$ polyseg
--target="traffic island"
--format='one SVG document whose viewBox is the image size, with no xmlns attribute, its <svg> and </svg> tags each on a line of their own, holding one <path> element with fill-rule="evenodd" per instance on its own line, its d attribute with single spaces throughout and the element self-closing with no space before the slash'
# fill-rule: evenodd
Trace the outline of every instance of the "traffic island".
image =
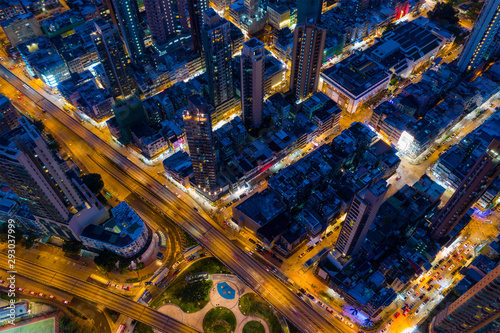
<svg viewBox="0 0 500 333">
<path fill-rule="evenodd" d="M 271 306 L 266 303 L 262 298 L 254 293 L 247 293 L 240 298 L 239 303 L 239 309 L 243 315 L 250 316 L 256 316 L 261 318 L 265 320 L 269 327 L 270 333 L 281 333 L 282 329 L 280 323 L 273 310 Z"/>
<path fill-rule="evenodd" d="M 203 320 L 203 331 L 206 333 L 231 333 L 235 331 L 236 327 L 236 318 L 232 311 L 227 308 L 223 307 L 216 307 L 208 311 L 205 316 Z"/>
</svg>

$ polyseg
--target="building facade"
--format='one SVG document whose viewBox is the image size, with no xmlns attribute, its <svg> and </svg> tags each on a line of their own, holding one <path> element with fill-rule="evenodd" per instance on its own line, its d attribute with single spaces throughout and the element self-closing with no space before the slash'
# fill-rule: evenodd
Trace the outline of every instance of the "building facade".
<svg viewBox="0 0 500 333">
<path fill-rule="evenodd" d="M 347 215 L 337 240 L 336 249 L 345 256 L 351 256 L 360 248 L 383 200 L 387 191 L 387 184 L 385 180 L 380 180 L 371 186 L 365 188 L 356 194 L 351 203 L 348 210 Z"/>
<path fill-rule="evenodd" d="M 209 0 L 186 0 L 188 9 L 191 32 L 192 36 L 193 50 L 201 54 L 203 53 L 203 48 L 202 37 L 201 32 L 203 24 L 203 12 L 209 8 Z"/>
<path fill-rule="evenodd" d="M 115 9 L 119 28 L 129 56 L 132 61 L 137 64 L 142 63 L 145 59 L 145 48 L 143 31 L 140 25 L 138 3 L 134 0 L 113 0 L 114 9 Z"/>
<path fill-rule="evenodd" d="M 183 31 L 187 31 L 188 27 L 184 8 L 181 6 L 185 5 L 184 1 L 170 0 L 145 0 L 144 4 L 149 27 L 154 41 L 158 45 L 162 45 L 166 43 L 170 37 Z"/>
<path fill-rule="evenodd" d="M 491 183 L 500 173 L 500 140 L 494 139 L 490 144 L 486 150 L 480 157 L 469 172 L 451 198 L 439 213 L 432 221 L 433 232 L 431 236 L 434 239 L 440 239 L 447 236 L 472 206 L 483 194 Z"/>
<path fill-rule="evenodd" d="M 244 125 L 248 128 L 255 128 L 260 126 L 262 122 L 262 115 L 264 92 L 265 53 L 265 49 L 264 44 L 255 38 L 253 38 L 243 44 L 242 54 L 240 63 L 241 77 L 242 112 Z"/>
<path fill-rule="evenodd" d="M 194 172 L 195 181 L 196 187 L 206 193 L 217 191 L 217 167 L 216 156 L 212 132 L 212 125 L 211 116 L 214 112 L 213 107 L 206 102 L 200 95 L 193 95 L 188 98 L 188 109 L 183 112 L 183 118 L 189 150 L 191 160 Z"/>
<path fill-rule="evenodd" d="M 500 316 L 500 266 L 497 266 L 474 285 L 468 291 L 433 318 L 431 323 L 430 332 L 435 333 L 439 333 L 492 332 L 497 332 L 499 323 L 498 319 Z"/>
<path fill-rule="evenodd" d="M 486 0 L 478 18 L 474 24 L 474 26 L 469 38 L 459 58 L 458 67 L 461 72 L 475 69 L 483 62 L 485 54 L 497 35 L 500 25 L 500 0 Z"/>
<path fill-rule="evenodd" d="M 12 46 L 16 46 L 20 43 L 27 40 L 43 35 L 43 33 L 38 22 L 35 17 L 31 12 L 26 14 L 18 15 L 8 20 L 1 22 L 1 25 L 3 30 Z"/>
<path fill-rule="evenodd" d="M 295 28 L 294 43 L 292 53 L 292 65 L 290 77 L 290 88 L 294 93 L 297 101 L 302 101 L 306 99 L 317 90 L 321 66 L 326 35 L 326 29 L 320 28 L 312 19 L 307 22 Z"/>
<path fill-rule="evenodd" d="M 92 36 L 99 58 L 103 66 L 109 89 L 114 98 L 124 98 L 131 95 L 133 90 L 133 75 L 128 63 L 127 57 L 120 37 L 117 28 L 102 19 L 95 20 L 96 30 Z"/>
</svg>

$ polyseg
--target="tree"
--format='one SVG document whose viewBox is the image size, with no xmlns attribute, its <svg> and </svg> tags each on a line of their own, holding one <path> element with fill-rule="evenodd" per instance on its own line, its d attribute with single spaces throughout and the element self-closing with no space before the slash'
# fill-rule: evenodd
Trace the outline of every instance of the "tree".
<svg viewBox="0 0 500 333">
<path fill-rule="evenodd" d="M 21 245 L 23 245 L 26 249 L 30 249 L 35 243 L 35 241 L 36 237 L 34 235 L 30 234 L 29 233 L 28 237 L 25 237 L 21 239 Z"/>
<path fill-rule="evenodd" d="M 104 187 L 104 183 L 100 174 L 95 173 L 92 173 L 82 176 L 82 180 L 84 183 L 94 194 L 98 194 Z"/>
<path fill-rule="evenodd" d="M 180 298 L 186 302 L 195 303 L 204 300 L 207 296 L 212 284 L 209 280 L 201 280 L 190 283 L 183 288 L 179 289 L 176 296 Z"/>
<path fill-rule="evenodd" d="M 82 247 L 82 243 L 78 241 L 74 240 L 68 240 L 70 241 L 65 241 L 62 247 L 63 252 L 70 254 L 79 254 L 80 251 Z"/>
<path fill-rule="evenodd" d="M 457 12 L 451 3 L 438 2 L 435 6 L 433 10 L 428 12 L 427 16 L 430 20 L 435 21 L 451 24 L 455 24 L 459 22 L 459 18 L 457 16 Z"/>
<path fill-rule="evenodd" d="M 3 243 L 7 241 L 8 239 L 8 224 L 6 223 L 1 223 L 0 226 L 0 242 Z"/>
<path fill-rule="evenodd" d="M 393 22 L 390 22 L 385 28 L 383 32 L 383 36 L 384 35 L 391 31 L 395 29 L 397 25 Z"/>
<path fill-rule="evenodd" d="M 42 121 L 40 120 L 35 120 L 33 124 L 40 132 L 43 132 L 45 127 Z"/>
<path fill-rule="evenodd" d="M 116 254 L 115 253 L 108 250 L 103 250 L 99 255 L 95 257 L 94 261 L 96 265 L 103 269 L 104 271 L 109 272 L 115 268 L 116 268 L 116 264 L 120 257 Z"/>
<path fill-rule="evenodd" d="M 126 269 L 130 266 L 131 262 L 131 259 L 127 258 L 120 257 L 118 265 L 118 268 L 121 274 L 125 273 Z"/>
<path fill-rule="evenodd" d="M 142 262 L 138 262 L 136 265 L 137 270 L 141 270 L 145 268 L 145 266 L 144 262 L 140 261 Z"/>
<path fill-rule="evenodd" d="M 80 330 L 77 324 L 78 323 L 73 322 L 69 317 L 65 316 L 60 319 L 60 328 L 63 333 L 76 333 L 80 332 Z"/>
<path fill-rule="evenodd" d="M 389 85 L 390 84 L 392 86 L 396 85 L 398 83 L 399 79 L 397 75 L 395 74 L 392 75 Z"/>
</svg>

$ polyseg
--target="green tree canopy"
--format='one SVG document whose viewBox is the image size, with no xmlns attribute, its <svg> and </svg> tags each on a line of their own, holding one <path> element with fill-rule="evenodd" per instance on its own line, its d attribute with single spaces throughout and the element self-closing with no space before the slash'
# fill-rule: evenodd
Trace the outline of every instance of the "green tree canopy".
<svg viewBox="0 0 500 333">
<path fill-rule="evenodd" d="M 428 12 L 427 16 L 430 20 L 442 22 L 450 24 L 455 24 L 459 22 L 459 18 L 457 16 L 457 11 L 453 8 L 453 4 L 451 3 L 438 2 L 433 9 L 433 10 Z"/>
<path fill-rule="evenodd" d="M 100 174 L 95 173 L 91 173 L 85 175 L 81 177 L 84 183 L 94 194 L 98 194 L 104 187 L 104 183 Z"/>
<path fill-rule="evenodd" d="M 78 254 L 80 251 L 82 247 L 82 243 L 78 241 L 74 240 L 68 240 L 70 241 L 65 241 L 62 247 L 63 252 L 70 254 Z"/>
<path fill-rule="evenodd" d="M 116 254 L 115 253 L 108 250 L 103 250 L 99 255 L 95 257 L 94 261 L 96 265 L 103 269 L 104 271 L 109 272 L 115 268 L 116 268 L 116 264 L 120 257 Z"/>
</svg>

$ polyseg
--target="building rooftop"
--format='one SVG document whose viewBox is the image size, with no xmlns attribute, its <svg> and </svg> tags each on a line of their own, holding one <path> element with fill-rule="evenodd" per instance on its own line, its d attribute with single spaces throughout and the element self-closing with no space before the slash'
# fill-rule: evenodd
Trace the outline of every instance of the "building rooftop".
<svg viewBox="0 0 500 333">
<path fill-rule="evenodd" d="M 267 189 L 259 193 L 253 195 L 237 206 L 235 208 L 239 210 L 243 213 L 251 218 L 262 226 L 266 224 L 281 213 L 285 211 L 285 205 L 282 203 L 274 192 L 268 189 Z"/>
<path fill-rule="evenodd" d="M 102 242 L 110 244 L 116 247 L 123 248 L 128 246 L 136 240 L 141 235 L 143 230 L 146 226 L 140 217 L 130 207 L 126 202 L 122 202 L 111 209 L 112 217 L 102 225 L 89 225 L 83 230 L 81 236 Z"/>
</svg>

